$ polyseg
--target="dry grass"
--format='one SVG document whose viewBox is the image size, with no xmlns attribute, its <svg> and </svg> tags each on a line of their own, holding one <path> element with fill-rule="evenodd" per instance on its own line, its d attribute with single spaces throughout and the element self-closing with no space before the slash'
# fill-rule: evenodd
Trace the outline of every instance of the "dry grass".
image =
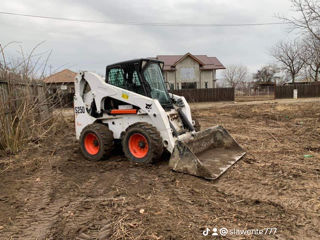
<svg viewBox="0 0 320 240">
<path fill-rule="evenodd" d="M 274 99 L 274 95 L 270 94 L 271 95 L 262 95 L 258 96 L 260 95 L 246 96 L 236 96 L 235 99 L 236 102 L 240 102 L 257 101 L 261 101 L 272 100 Z"/>
<path fill-rule="evenodd" d="M 59 122 L 57 117 L 52 118 L 52 111 L 56 104 L 51 101 L 56 98 L 52 95 L 48 95 L 47 88 L 43 82 L 44 74 L 48 59 L 50 54 L 43 59 L 43 55 L 35 54 L 36 50 L 41 43 L 32 49 L 29 54 L 25 54 L 21 47 L 21 56 L 17 59 L 10 62 L 6 58 L 5 50 L 10 44 L 3 46 L 0 43 L 0 80 L 2 83 L 0 90 L 0 154 L 13 154 L 21 151 L 27 142 L 38 142 L 46 138 L 56 128 Z"/>
</svg>

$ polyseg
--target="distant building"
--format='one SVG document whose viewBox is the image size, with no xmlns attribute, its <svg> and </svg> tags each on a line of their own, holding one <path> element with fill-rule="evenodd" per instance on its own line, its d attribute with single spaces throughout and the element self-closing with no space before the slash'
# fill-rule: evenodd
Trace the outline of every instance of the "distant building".
<svg viewBox="0 0 320 240">
<path fill-rule="evenodd" d="M 304 77 L 300 78 L 298 77 L 293 84 L 292 81 L 285 84 L 288 85 L 315 85 L 320 84 L 320 82 L 319 81 L 315 81 L 310 77 Z"/>
<path fill-rule="evenodd" d="M 59 91 L 63 91 L 67 93 L 74 93 L 74 84 L 76 73 L 68 69 L 65 69 L 61 71 L 51 75 L 43 80 L 49 87 L 50 91 L 53 93 L 57 92 L 59 89 Z"/>
<path fill-rule="evenodd" d="M 159 55 L 155 58 L 164 62 L 164 76 L 166 80 L 170 83 L 171 89 L 183 89 L 206 88 L 216 88 L 216 70 L 221 69 L 225 69 L 221 62 L 215 57 L 209 57 L 206 55 L 193 55 L 190 53 L 183 55 Z"/>
</svg>

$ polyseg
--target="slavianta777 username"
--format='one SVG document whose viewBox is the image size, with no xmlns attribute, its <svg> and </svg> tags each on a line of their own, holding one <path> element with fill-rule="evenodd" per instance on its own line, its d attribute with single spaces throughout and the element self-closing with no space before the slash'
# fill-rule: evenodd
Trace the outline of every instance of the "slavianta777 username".
<svg viewBox="0 0 320 240">
<path fill-rule="evenodd" d="M 254 235 L 275 235 L 277 232 L 277 228 L 275 227 L 269 227 L 258 229 L 244 229 L 230 228 L 228 229 L 224 227 L 220 228 L 212 227 L 214 228 L 207 228 L 209 227 L 205 228 L 203 232 L 202 231 L 203 236 L 218 236 L 237 235 L 247 235 L 245 236 Z"/>
</svg>

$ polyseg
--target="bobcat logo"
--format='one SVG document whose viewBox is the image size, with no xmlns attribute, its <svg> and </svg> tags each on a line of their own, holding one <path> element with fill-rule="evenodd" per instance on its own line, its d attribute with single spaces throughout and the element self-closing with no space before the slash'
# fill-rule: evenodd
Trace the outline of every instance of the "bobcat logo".
<svg viewBox="0 0 320 240">
<path fill-rule="evenodd" d="M 146 104 L 146 107 L 145 108 L 150 110 L 151 108 L 152 110 L 152 104 Z"/>
</svg>

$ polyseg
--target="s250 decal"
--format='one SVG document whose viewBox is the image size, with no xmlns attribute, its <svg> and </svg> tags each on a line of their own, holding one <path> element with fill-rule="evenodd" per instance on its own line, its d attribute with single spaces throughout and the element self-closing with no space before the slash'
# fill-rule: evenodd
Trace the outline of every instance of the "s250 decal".
<svg viewBox="0 0 320 240">
<path fill-rule="evenodd" d="M 75 107 L 75 114 L 84 114 L 85 112 L 85 107 L 81 106 L 82 107 Z"/>
</svg>

